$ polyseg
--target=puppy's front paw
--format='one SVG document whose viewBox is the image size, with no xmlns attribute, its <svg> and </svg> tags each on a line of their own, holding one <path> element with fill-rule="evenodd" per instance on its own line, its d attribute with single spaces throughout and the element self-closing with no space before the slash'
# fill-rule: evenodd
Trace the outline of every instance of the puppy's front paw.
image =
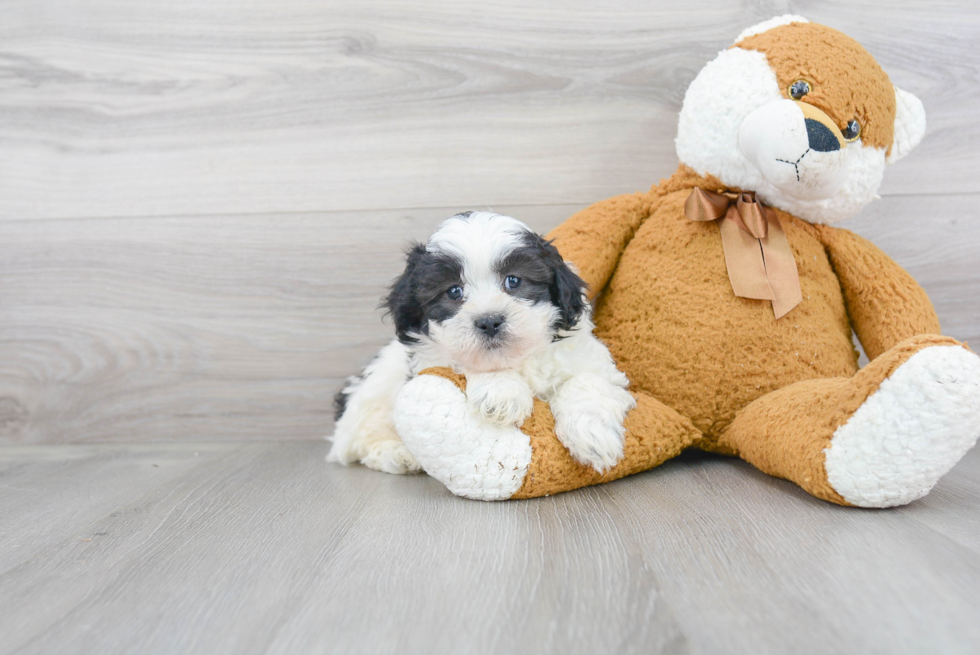
<svg viewBox="0 0 980 655">
<path fill-rule="evenodd" d="M 467 397 L 469 402 L 483 419 L 493 424 L 504 425 L 520 425 L 531 415 L 533 408 L 533 392 L 527 383 L 517 375 L 500 373 L 470 376 L 467 381 Z"/>
<path fill-rule="evenodd" d="M 555 419 L 556 435 L 575 460 L 603 473 L 616 465 L 624 456 L 625 429 L 624 422 L 626 415 L 636 404 L 635 399 L 624 389 L 591 374 L 581 374 L 568 381 L 551 401 L 551 406 Z"/>
<path fill-rule="evenodd" d="M 609 412 L 595 411 L 591 408 L 567 409 L 560 417 L 556 415 L 556 435 L 566 447 L 573 458 L 577 461 L 593 468 L 599 473 L 603 473 L 617 464 L 624 457 L 624 448 L 625 430 L 616 416 Z"/>
<path fill-rule="evenodd" d="M 401 441 L 386 440 L 372 444 L 369 448 L 367 454 L 361 459 L 361 463 L 368 468 L 392 474 L 408 474 L 421 472 L 421 466 Z"/>
</svg>

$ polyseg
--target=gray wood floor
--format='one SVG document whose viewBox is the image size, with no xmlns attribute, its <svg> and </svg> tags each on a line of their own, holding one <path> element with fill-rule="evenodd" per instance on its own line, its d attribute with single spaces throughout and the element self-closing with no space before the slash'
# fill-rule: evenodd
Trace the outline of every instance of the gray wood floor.
<svg viewBox="0 0 980 655">
<path fill-rule="evenodd" d="M 5 653 L 838 653 L 976 653 L 980 646 L 980 451 L 972 451 L 925 500 L 893 511 L 852 510 L 823 503 L 736 460 L 688 455 L 647 474 L 555 497 L 495 504 L 460 500 L 426 476 L 399 477 L 326 465 L 324 442 L 254 443 L 18 446 L 0 449 L 0 652 Z"/>
<path fill-rule="evenodd" d="M 922 146 L 887 172 L 880 200 L 845 225 L 873 240 L 916 276 L 930 293 L 947 334 L 980 344 L 980 147 L 980 7 L 970 0 L 940 2 L 692 0 L 684 3 L 433 0 L 242 0 L 238 2 L 77 0 L 6 0 L 0 19 L 0 653 L 629 652 L 657 653 L 977 653 L 980 645 L 980 452 L 971 452 L 925 500 L 889 512 L 849 510 L 822 503 L 737 461 L 690 455 L 645 475 L 553 498 L 498 504 L 462 501 L 425 476 L 402 478 L 324 464 L 332 393 L 392 335 L 375 308 L 407 244 L 459 209 L 493 208 L 546 231 L 589 202 L 647 187 L 676 168 L 673 140 L 683 91 L 701 67 L 748 25 L 788 11 L 842 29 L 865 44 L 897 83 L 923 99 L 930 126 Z"/>
</svg>

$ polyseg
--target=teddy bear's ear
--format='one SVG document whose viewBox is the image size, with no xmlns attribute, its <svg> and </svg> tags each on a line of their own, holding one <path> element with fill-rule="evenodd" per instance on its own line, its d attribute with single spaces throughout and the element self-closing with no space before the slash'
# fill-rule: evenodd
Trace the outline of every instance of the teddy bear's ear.
<svg viewBox="0 0 980 655">
<path fill-rule="evenodd" d="M 919 144 L 924 135 L 926 127 L 925 111 L 922 102 L 914 95 L 895 86 L 896 102 L 896 112 L 893 143 L 886 160 L 889 164 L 898 161 Z"/>
<path fill-rule="evenodd" d="M 752 26 L 742 31 L 736 39 L 735 46 L 741 41 L 751 36 L 765 32 L 776 27 L 793 23 L 809 23 L 807 19 L 798 15 L 787 14 L 781 16 L 775 17 Z"/>
</svg>

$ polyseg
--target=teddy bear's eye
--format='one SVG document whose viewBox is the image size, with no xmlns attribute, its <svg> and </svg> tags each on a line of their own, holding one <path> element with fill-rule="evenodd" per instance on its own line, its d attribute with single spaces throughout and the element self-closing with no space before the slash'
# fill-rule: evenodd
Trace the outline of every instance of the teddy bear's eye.
<svg viewBox="0 0 980 655">
<path fill-rule="evenodd" d="M 791 84 L 788 90 L 790 97 L 795 100 L 799 100 L 811 92 L 811 85 L 805 80 L 800 79 Z"/>
<path fill-rule="evenodd" d="M 860 123 L 856 120 L 852 120 L 848 122 L 845 128 L 842 132 L 844 139 L 849 142 L 855 141 L 860 136 L 861 130 Z"/>
</svg>

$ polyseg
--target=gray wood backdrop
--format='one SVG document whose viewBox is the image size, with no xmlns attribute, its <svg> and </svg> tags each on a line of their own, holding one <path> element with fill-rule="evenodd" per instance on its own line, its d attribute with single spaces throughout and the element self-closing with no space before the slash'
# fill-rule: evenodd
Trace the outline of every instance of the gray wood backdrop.
<svg viewBox="0 0 980 655">
<path fill-rule="evenodd" d="M 459 209 L 487 208 L 521 217 L 543 232 L 583 206 L 615 194 L 647 188 L 676 167 L 673 138 L 684 90 L 700 68 L 749 24 L 791 11 L 848 32 L 873 52 L 896 83 L 923 98 L 930 130 L 919 150 L 889 170 L 878 202 L 845 225 L 871 238 L 920 279 L 932 296 L 948 335 L 980 342 L 980 220 L 980 119 L 980 12 L 975 2 L 752 2 L 624 0 L 618 3 L 531 1 L 486 2 L 281 0 L 135 2 L 131 0 L 8 0 L 0 5 L 0 444 L 316 438 L 331 432 L 330 396 L 391 334 L 375 307 L 385 285 L 399 270 L 401 248 Z"/>
</svg>

